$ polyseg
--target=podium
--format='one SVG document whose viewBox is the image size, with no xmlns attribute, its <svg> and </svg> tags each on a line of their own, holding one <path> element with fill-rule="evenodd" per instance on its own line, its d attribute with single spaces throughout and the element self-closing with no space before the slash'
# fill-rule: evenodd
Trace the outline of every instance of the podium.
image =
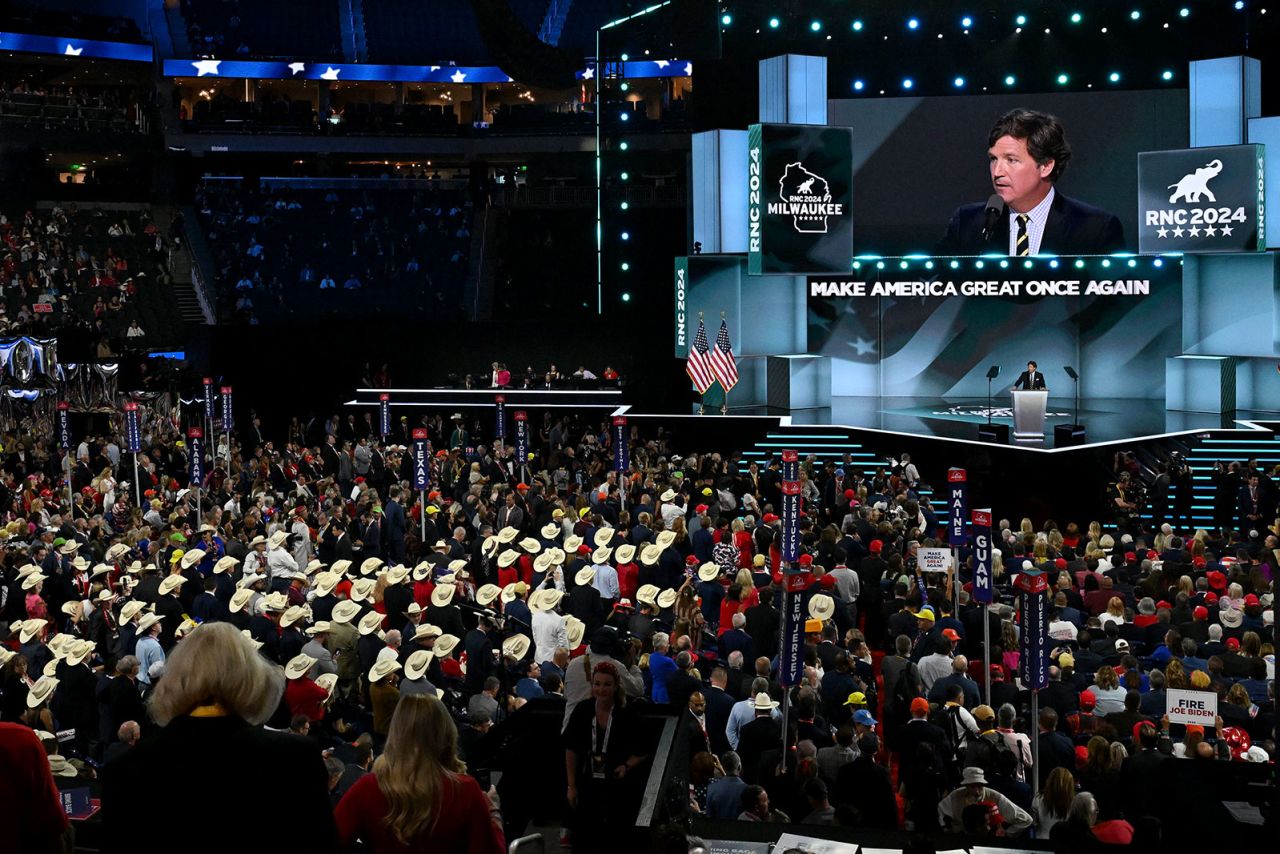
<svg viewBox="0 0 1280 854">
<path fill-rule="evenodd" d="M 1014 426 L 1014 440 L 1031 441 L 1044 441 L 1048 394 L 1047 390 L 1015 390 L 1011 391 L 1013 402 Z"/>
</svg>

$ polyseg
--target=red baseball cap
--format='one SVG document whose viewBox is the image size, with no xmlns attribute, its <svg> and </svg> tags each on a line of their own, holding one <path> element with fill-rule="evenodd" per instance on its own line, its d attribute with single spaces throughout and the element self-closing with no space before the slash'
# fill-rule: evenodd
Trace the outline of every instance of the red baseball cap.
<svg viewBox="0 0 1280 854">
<path fill-rule="evenodd" d="M 883 547 L 883 542 L 879 540 L 873 540 L 869 547 L 870 552 L 877 554 L 881 552 Z"/>
<path fill-rule="evenodd" d="M 948 640 L 955 642 L 961 640 L 959 635 L 953 628 L 947 628 L 942 631 L 942 636 Z"/>
<path fill-rule="evenodd" d="M 821 587 L 828 590 L 834 588 L 836 584 L 836 580 L 834 576 L 830 574 L 826 574 L 818 581 Z"/>
<path fill-rule="evenodd" d="M 923 697 L 916 697 L 911 701 L 910 710 L 912 714 L 927 714 L 930 708 L 928 700 Z"/>
<path fill-rule="evenodd" d="M 1080 694 L 1079 703 L 1081 710 L 1090 711 L 1096 707 L 1096 695 L 1090 690 L 1085 690 Z"/>
<path fill-rule="evenodd" d="M 686 559 L 686 564 L 693 566 L 698 564 L 699 560 L 696 555 L 690 554 Z"/>
<path fill-rule="evenodd" d="M 1002 680 L 1004 677 L 1004 669 L 1002 665 L 994 662 L 989 668 L 990 675 L 993 680 Z"/>
<path fill-rule="evenodd" d="M 1208 609 L 1202 605 L 1200 606 L 1196 606 L 1193 610 L 1193 619 L 1199 621 L 1206 621 L 1208 618 Z"/>
<path fill-rule="evenodd" d="M 1067 568 L 1068 563 L 1065 558 L 1059 557 L 1054 562 L 1055 568 L 1059 570 L 1063 570 Z"/>
<path fill-rule="evenodd" d="M 772 513 L 764 514 L 762 521 L 767 524 L 775 522 L 779 520 L 778 516 Z"/>
<path fill-rule="evenodd" d="M 803 567 L 811 566 L 813 562 L 813 557 L 809 554 L 802 554 L 798 560 L 798 564 Z"/>
<path fill-rule="evenodd" d="M 1168 602 L 1164 600 L 1160 600 L 1160 601 L 1156 603 L 1157 610 L 1162 609 L 1168 610 L 1172 610 L 1172 605 Z"/>
<path fill-rule="evenodd" d="M 1244 604 L 1246 607 L 1259 605 L 1259 598 L 1253 593 L 1249 593 L 1244 598 Z"/>
<path fill-rule="evenodd" d="M 853 499 L 856 494 L 853 489 L 846 489 L 843 494 L 846 499 Z"/>
<path fill-rule="evenodd" d="M 1205 594 L 1205 601 L 1210 605 L 1215 605 L 1218 603 L 1219 597 L 1217 593 L 1210 591 Z"/>
<path fill-rule="evenodd" d="M 1148 550 L 1145 555 L 1146 559 L 1153 560 L 1158 560 L 1158 553 L 1154 550 Z"/>
<path fill-rule="evenodd" d="M 1135 552 L 1129 551 L 1131 552 L 1126 552 L 1125 557 L 1126 562 L 1131 563 L 1137 562 L 1137 556 Z"/>
<path fill-rule="evenodd" d="M 1239 649 L 1240 645 L 1240 640 L 1235 637 L 1231 637 L 1226 640 L 1226 646 L 1230 649 Z"/>
<path fill-rule="evenodd" d="M 1077 768 L 1083 768 L 1086 763 L 1088 758 L 1087 749 L 1084 745 L 1075 746 L 1075 756 Z"/>
</svg>

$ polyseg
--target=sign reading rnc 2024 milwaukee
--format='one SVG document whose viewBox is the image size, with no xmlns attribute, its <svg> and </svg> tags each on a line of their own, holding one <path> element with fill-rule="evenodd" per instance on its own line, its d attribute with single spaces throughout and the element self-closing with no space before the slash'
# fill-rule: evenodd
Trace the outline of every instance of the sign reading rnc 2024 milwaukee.
<svg viewBox="0 0 1280 854">
<path fill-rule="evenodd" d="M 1264 145 L 1249 144 L 1142 153 L 1138 155 L 1139 193 L 1139 248 L 1141 253 L 1185 252 L 1190 253 L 1251 252 L 1265 250 Z"/>
<path fill-rule="evenodd" d="M 847 273 L 852 252 L 852 132 L 850 128 L 776 124 L 753 124 L 748 130 L 748 273 L 753 274 L 790 273 Z"/>
</svg>

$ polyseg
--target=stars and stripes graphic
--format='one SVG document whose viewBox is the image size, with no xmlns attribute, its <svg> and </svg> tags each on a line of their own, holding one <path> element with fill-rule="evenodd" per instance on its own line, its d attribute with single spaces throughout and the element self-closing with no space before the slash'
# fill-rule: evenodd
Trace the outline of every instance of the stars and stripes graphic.
<svg viewBox="0 0 1280 854">
<path fill-rule="evenodd" d="M 739 376 L 728 333 L 727 323 L 723 319 L 710 357 L 710 361 L 715 377 L 722 385 L 726 393 L 737 384 Z"/>
<path fill-rule="evenodd" d="M 699 394 L 704 394 L 714 383 L 716 379 L 709 355 L 709 349 L 704 322 L 700 319 L 695 337 L 687 357 L 686 372 L 690 378 Z"/>
</svg>

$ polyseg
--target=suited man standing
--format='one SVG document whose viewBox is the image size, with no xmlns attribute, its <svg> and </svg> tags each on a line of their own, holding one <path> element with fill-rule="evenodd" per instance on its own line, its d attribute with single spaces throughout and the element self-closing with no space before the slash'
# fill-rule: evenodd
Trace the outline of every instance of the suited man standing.
<svg viewBox="0 0 1280 854">
<path fill-rule="evenodd" d="M 989 171 L 994 191 L 1002 203 L 999 209 L 989 208 L 990 203 L 974 203 L 958 208 L 949 222 L 945 238 L 939 248 L 939 254 L 980 254 L 994 252 L 1012 256 L 1107 254 L 1125 249 L 1123 228 L 1118 218 L 1105 210 L 1071 199 L 1055 190 L 1072 154 L 1060 122 L 1050 114 L 1017 108 L 1000 117 L 988 134 Z"/>
<path fill-rule="evenodd" d="M 1042 390 L 1046 388 L 1043 373 L 1039 372 L 1037 364 L 1034 360 L 1027 363 L 1027 369 L 1019 375 L 1013 386 L 1014 389 L 1035 390 Z"/>
</svg>

